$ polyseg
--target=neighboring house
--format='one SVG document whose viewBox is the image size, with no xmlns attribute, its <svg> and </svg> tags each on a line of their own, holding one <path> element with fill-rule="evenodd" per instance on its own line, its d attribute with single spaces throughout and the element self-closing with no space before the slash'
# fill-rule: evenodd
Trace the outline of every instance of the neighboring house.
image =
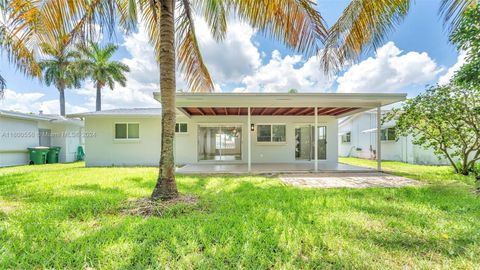
<svg viewBox="0 0 480 270">
<path fill-rule="evenodd" d="M 83 121 L 71 119 L 56 115 L 34 114 L 28 114 L 11 111 L 0 110 L 0 167 L 29 164 L 29 155 L 27 149 L 28 147 L 43 146 L 60 146 L 59 162 L 74 162 L 78 146 L 83 144 L 81 133 L 83 128 Z"/>
<path fill-rule="evenodd" d="M 376 130 L 377 116 L 375 111 L 367 111 L 360 113 L 354 114 L 339 120 L 339 155 L 342 157 L 356 157 L 368 159 L 375 159 L 376 151 Z M 381 148 L 382 146 L 381 156 L 382 160 L 386 160 L 399 161 L 417 164 L 430 164 L 435 165 L 448 164 L 447 160 L 438 158 L 431 149 L 426 149 L 412 143 L 412 136 L 397 138 L 395 131 L 395 121 L 393 120 L 383 124 L 381 130 Z M 383 111 L 383 114 L 389 111 Z"/>
<path fill-rule="evenodd" d="M 338 161 L 338 118 L 347 115 L 394 103 L 405 99 L 406 94 L 348 94 L 344 93 L 300 94 L 241 93 L 222 94 L 216 93 L 204 94 L 178 93 L 176 97 L 177 117 L 175 144 L 176 164 L 208 163 L 212 164 L 248 164 L 249 170 L 252 163 L 282 163 L 311 162 L 316 168 L 318 164 L 336 166 Z M 139 109 L 120 109 L 74 114 L 69 117 L 79 117 L 85 119 L 85 131 L 94 135 L 86 138 L 86 166 L 137 165 L 150 165 L 157 166 L 159 162 L 161 142 L 161 109 L 141 108 Z M 155 92 L 154 97 L 159 100 L 160 94 Z"/>
</svg>

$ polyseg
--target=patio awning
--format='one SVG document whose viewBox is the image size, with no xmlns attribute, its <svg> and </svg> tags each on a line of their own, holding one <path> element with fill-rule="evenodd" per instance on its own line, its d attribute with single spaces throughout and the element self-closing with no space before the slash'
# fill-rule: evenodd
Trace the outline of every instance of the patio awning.
<svg viewBox="0 0 480 270">
<path fill-rule="evenodd" d="M 381 129 L 391 128 L 395 127 L 396 124 L 395 121 L 390 121 L 381 126 Z M 361 133 L 369 133 L 376 132 L 377 130 L 377 128 L 372 128 L 370 129 L 362 130 Z"/>
<path fill-rule="evenodd" d="M 311 116 L 315 115 L 315 107 L 319 116 L 329 116 L 340 117 L 405 100 L 407 94 L 377 93 L 297 93 L 293 94 L 285 93 L 177 93 L 176 98 L 176 107 L 187 116 L 226 116 L 230 115 L 235 116 L 244 116 L 248 115 L 248 107 L 252 116 Z M 160 101 L 160 93 L 156 92 L 153 96 Z"/>
</svg>

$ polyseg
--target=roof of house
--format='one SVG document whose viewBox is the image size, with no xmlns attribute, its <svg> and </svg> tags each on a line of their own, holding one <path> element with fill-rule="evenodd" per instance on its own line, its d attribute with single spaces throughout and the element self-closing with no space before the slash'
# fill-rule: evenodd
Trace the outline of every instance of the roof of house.
<svg viewBox="0 0 480 270">
<path fill-rule="evenodd" d="M 157 117 L 161 116 L 161 108 L 120 108 L 116 109 L 97 111 L 81 113 L 69 114 L 68 117 L 124 117 L 131 117 L 135 116 L 135 117 L 139 116 L 146 117 Z"/>
<path fill-rule="evenodd" d="M 38 121 L 47 121 L 51 123 L 58 124 L 70 124 L 82 126 L 83 124 L 84 123 L 80 120 L 76 119 L 70 119 L 59 115 L 49 114 L 43 114 L 23 113 L 14 111 L 4 110 L 0 110 L 0 116 L 4 116 L 6 117 L 20 119 Z"/>
<path fill-rule="evenodd" d="M 249 107 L 251 115 L 276 115 L 280 116 L 293 115 L 297 116 L 304 115 L 315 115 L 315 108 L 317 108 L 317 114 L 340 117 L 372 109 L 377 107 L 391 104 L 405 100 L 407 94 L 387 93 L 297 93 L 293 94 L 289 93 L 176 93 L 176 107 L 188 116 L 215 115 L 247 115 Z M 157 100 L 161 99 L 161 94 L 155 91 L 154 96 Z"/>
</svg>

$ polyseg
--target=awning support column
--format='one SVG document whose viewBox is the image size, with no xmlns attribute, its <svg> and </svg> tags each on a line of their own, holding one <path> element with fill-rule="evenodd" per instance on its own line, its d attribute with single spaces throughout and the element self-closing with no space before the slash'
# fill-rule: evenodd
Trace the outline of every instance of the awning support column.
<svg viewBox="0 0 480 270">
<path fill-rule="evenodd" d="M 314 135 L 314 143 L 315 147 L 314 152 L 314 160 L 315 162 L 314 169 L 316 173 L 318 170 L 318 108 L 316 107 L 314 108 L 315 112 L 315 116 Z"/>
<path fill-rule="evenodd" d="M 377 143 L 376 157 L 377 159 L 377 171 L 381 172 L 382 171 L 381 164 L 381 116 L 381 106 L 377 107 L 377 113 L 376 117 L 377 123 Z"/>
<path fill-rule="evenodd" d="M 248 144 L 247 151 L 248 169 L 249 174 L 251 171 L 251 130 L 251 109 L 252 108 L 248 107 L 247 125 L 248 133 Z"/>
</svg>

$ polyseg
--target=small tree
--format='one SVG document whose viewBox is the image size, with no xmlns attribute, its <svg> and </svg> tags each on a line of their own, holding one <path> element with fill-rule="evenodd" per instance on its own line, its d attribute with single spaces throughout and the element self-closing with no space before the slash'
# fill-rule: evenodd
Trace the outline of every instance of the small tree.
<svg viewBox="0 0 480 270">
<path fill-rule="evenodd" d="M 480 94 L 478 90 L 474 88 L 460 88 L 453 85 L 437 86 L 427 88 L 426 92 L 406 101 L 402 109 L 393 110 L 385 116 L 384 121 L 388 121 L 397 118 L 396 130 L 398 135 L 405 136 L 413 134 L 413 143 L 424 147 L 433 149 L 438 156 L 446 157 L 457 173 L 468 175 L 473 169 L 476 161 L 480 159 Z"/>
</svg>

